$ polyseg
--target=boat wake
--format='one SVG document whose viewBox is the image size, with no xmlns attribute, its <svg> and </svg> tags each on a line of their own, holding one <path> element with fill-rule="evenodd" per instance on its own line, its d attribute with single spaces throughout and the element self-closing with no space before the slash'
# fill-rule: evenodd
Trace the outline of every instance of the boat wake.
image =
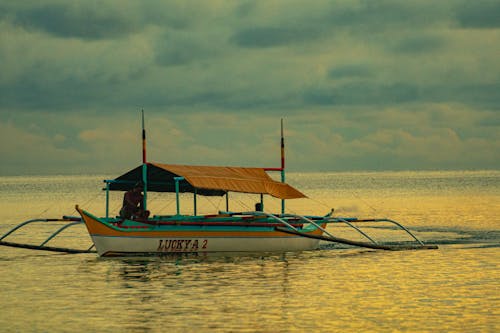
<svg viewBox="0 0 500 333">
<path fill-rule="evenodd" d="M 441 244 L 445 245 L 448 244 L 476 244 L 483 243 L 500 245 L 500 230 L 477 230 L 469 229 L 437 227 L 437 228 L 422 227 L 413 229 L 423 235 L 423 237 L 427 239 L 426 243 Z"/>
</svg>

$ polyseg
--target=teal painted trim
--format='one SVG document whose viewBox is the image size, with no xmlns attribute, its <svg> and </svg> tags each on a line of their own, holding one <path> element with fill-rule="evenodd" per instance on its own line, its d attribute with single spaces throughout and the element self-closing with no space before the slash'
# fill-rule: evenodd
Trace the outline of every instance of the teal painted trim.
<svg viewBox="0 0 500 333">
<path fill-rule="evenodd" d="M 250 234 L 249 235 L 239 236 L 220 236 L 204 235 L 201 237 L 194 237 L 197 238 L 203 238 L 214 239 L 212 238 L 221 239 L 246 239 L 250 237 L 255 237 Z M 113 236 L 96 234 L 94 235 L 106 238 L 118 238 L 137 239 L 144 238 L 151 239 L 151 236 L 146 235 L 142 236 L 129 236 L 131 235 L 123 236 L 124 235 L 117 236 Z M 263 239 L 283 239 L 283 236 L 276 236 L 270 235 L 268 236 L 258 236 L 258 238 Z M 255 230 L 255 232 L 273 232 L 274 234 L 275 230 L 273 229 L 271 230 L 260 230 L 262 231 Z M 290 236 L 286 239 L 301 238 L 305 237 L 300 235 L 301 236 Z M 137 253 L 142 255 L 146 252 L 117 252 L 120 253 Z M 191 252 L 166 252 L 171 253 L 184 254 Z M 151 255 L 158 254 L 158 252 L 151 252 Z M 165 238 L 172 238 L 177 236 L 171 236 Z M 217 232 L 223 232 L 222 230 Z M 183 235 L 182 238 L 186 238 Z M 188 238 L 192 238 L 189 235 Z M 224 251 L 227 252 L 232 252 L 230 251 Z M 202 252 L 205 253 L 205 251 Z M 254 252 L 256 251 L 251 251 Z"/>
<path fill-rule="evenodd" d="M 119 180 L 114 179 L 112 180 L 103 180 L 103 182 L 113 184 L 111 183 L 124 184 L 135 184 L 136 182 L 137 181 Z M 163 185 L 167 185 L 171 183 L 167 182 L 148 182 L 148 184 Z"/>
<path fill-rule="evenodd" d="M 267 227 L 263 226 L 206 226 L 200 225 L 196 226 L 178 225 L 171 225 L 161 226 L 163 225 L 152 226 L 138 221 L 128 220 L 123 221 L 121 225 L 132 226 L 149 226 L 150 228 L 142 230 L 121 228 L 109 223 L 112 222 L 117 222 L 120 220 L 114 218 L 108 219 L 99 218 L 86 211 L 83 211 L 84 214 L 114 230 L 127 233 L 132 232 L 140 232 L 146 234 L 152 231 L 158 232 L 165 231 L 200 231 L 211 232 L 209 231 L 218 232 L 250 232 L 248 233 L 257 232 L 275 232 L 274 226 Z M 200 216 L 184 216 L 180 215 L 171 217 L 172 220 L 185 221 L 202 220 L 206 217 Z M 309 225 L 304 227 L 301 231 L 305 233 L 311 232 L 317 229 L 314 225 Z M 238 222 L 243 220 L 238 218 L 230 217 L 227 220 Z M 267 221 L 271 223 L 275 223 L 275 220 L 271 220 L 267 218 L 263 218 L 261 222 Z M 220 218 L 220 220 L 226 220 L 225 218 Z M 122 236 L 111 236 L 114 237 L 124 237 Z M 233 236 L 228 236 L 231 238 L 236 238 Z"/>
<path fill-rule="evenodd" d="M 118 180 L 104 180 L 105 183 L 110 183 L 108 184 L 114 183 L 131 184 L 135 184 L 135 181 Z"/>
<path fill-rule="evenodd" d="M 179 190 L 179 183 L 180 181 L 186 179 L 183 177 L 174 177 L 175 182 L 176 200 L 176 215 L 180 215 L 180 207 Z"/>
</svg>

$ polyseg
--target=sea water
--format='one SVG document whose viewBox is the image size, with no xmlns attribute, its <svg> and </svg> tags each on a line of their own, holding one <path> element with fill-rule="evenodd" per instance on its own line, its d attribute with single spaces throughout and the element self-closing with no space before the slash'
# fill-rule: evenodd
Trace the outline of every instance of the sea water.
<svg viewBox="0 0 500 333">
<path fill-rule="evenodd" d="M 287 173 L 287 180 L 310 198 L 287 201 L 287 210 L 294 213 L 323 215 L 334 209 L 334 216 L 387 217 L 401 222 L 426 243 L 439 245 L 439 250 L 397 251 L 370 250 L 322 242 L 319 250 L 294 253 L 202 256 L 120 258 L 100 258 L 95 254 L 64 254 L 0 246 L 0 332 L 357 332 L 500 332 L 500 171 L 437 172 L 300 173 Z M 105 197 L 102 180 L 110 175 L 0 177 L 0 235 L 21 222 L 36 217 L 57 217 L 76 214 L 74 204 L 98 215 L 105 213 Z M 231 194 L 228 208 L 223 197 L 198 198 L 198 214 L 208 214 L 227 209 L 234 211 L 251 210 L 260 196 Z M 41 223 L 24 227 L 4 240 L 39 244 L 61 225 L 54 223 Z M 86 249 L 92 244 L 84 226 L 76 224 L 46 245 Z M 385 224 L 377 227 L 360 226 L 379 241 L 409 241 L 409 236 Z M 149 193 L 150 209 L 154 215 L 175 213 L 174 195 Z M 357 240 L 365 240 L 350 227 L 330 226 L 328 230 L 333 234 Z M 181 213 L 193 213 L 193 195 L 181 195 Z M 119 211 L 122 193 L 111 193 L 109 209 L 111 216 Z M 264 203 L 266 211 L 280 211 L 281 201 L 266 197 Z"/>
</svg>

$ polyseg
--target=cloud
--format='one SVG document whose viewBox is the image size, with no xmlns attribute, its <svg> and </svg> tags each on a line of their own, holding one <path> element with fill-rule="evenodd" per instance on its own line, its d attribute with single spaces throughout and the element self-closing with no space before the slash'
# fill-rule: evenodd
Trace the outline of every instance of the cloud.
<svg viewBox="0 0 500 333">
<path fill-rule="evenodd" d="M 424 107 L 414 105 L 403 111 L 397 107 L 383 108 L 379 110 L 351 108 L 341 109 L 331 112 L 299 112 L 285 117 L 285 136 L 288 171 L 308 170 L 312 171 L 367 170 L 463 169 L 477 168 L 482 169 L 494 168 L 498 163 L 498 155 L 493 153 L 500 149 L 498 126 L 483 125 L 482 121 L 497 118 L 494 111 L 479 113 L 462 106 L 451 107 L 446 104 L 435 104 Z M 21 170 L 25 173 L 70 173 L 81 172 L 104 173 L 119 173 L 140 163 L 141 155 L 140 130 L 140 113 L 119 115 L 94 114 L 91 118 L 85 113 L 65 114 L 43 121 L 47 116 L 34 113 L 24 119 L 0 123 L 2 145 L 0 151 L 4 158 L 0 172 L 4 174 L 15 174 Z M 207 111 L 195 114 L 155 112 L 149 111 L 146 115 L 148 160 L 153 161 L 184 164 L 260 166 L 279 166 L 279 117 L 271 114 L 257 117 L 251 114 Z"/>
<path fill-rule="evenodd" d="M 329 78 L 333 79 L 352 78 L 369 78 L 375 76 L 375 69 L 370 66 L 366 64 L 353 63 L 344 65 L 336 66 L 330 70 L 328 74 Z"/>
<path fill-rule="evenodd" d="M 156 63 L 162 66 L 172 66 L 187 65 L 196 62 L 207 60 L 214 57 L 218 54 L 217 42 L 217 37 L 210 36 L 206 36 L 206 34 L 200 34 L 195 37 L 193 34 L 178 32 L 167 32 L 155 41 L 156 45 L 155 56 Z"/>
<path fill-rule="evenodd" d="M 326 41 L 346 33 L 358 39 L 365 39 L 389 32 L 402 31 L 412 32 L 417 27 L 424 27 L 428 28 L 446 26 L 452 18 L 446 16 L 444 22 L 442 14 L 447 10 L 447 6 L 434 5 L 432 9 L 424 3 L 404 3 L 396 1 L 355 1 L 351 2 L 339 1 L 332 2 L 318 2 L 306 8 L 297 4 L 289 6 L 286 9 L 263 5 L 251 7 L 253 12 L 263 13 L 264 11 L 275 12 L 275 16 L 267 20 L 245 22 L 244 27 L 234 33 L 230 38 L 230 42 L 240 47 L 249 48 L 266 48 L 295 45 L 305 43 L 309 44 L 313 41 Z M 408 44 L 418 44 L 413 47 L 422 46 L 430 48 L 440 45 L 437 37 L 432 38 L 414 37 L 414 41 L 408 41 L 400 47 L 404 49 L 412 46 Z"/>
<path fill-rule="evenodd" d="M 426 119 L 427 113 L 422 113 L 415 114 L 407 114 L 406 126 L 402 126 L 400 120 L 394 120 L 392 124 L 387 124 L 388 114 L 374 114 L 368 129 L 365 124 L 356 124 L 348 122 L 347 128 L 339 125 L 337 121 L 327 123 L 313 131 L 307 126 L 301 131 L 300 142 L 298 137 L 288 138 L 289 159 L 288 164 L 301 168 L 311 168 L 313 164 L 318 170 L 343 170 L 347 167 L 351 170 L 405 170 L 434 169 L 467 169 L 474 168 L 483 169 L 494 168 L 498 161 L 498 156 L 492 153 L 500 148 L 500 142 L 498 134 L 488 133 L 489 138 L 463 133 L 459 133 L 464 129 L 453 122 L 448 123 L 448 127 L 436 127 Z M 301 160 L 301 152 L 308 151 L 308 164 Z M 481 158 L 481 167 L 474 162 L 477 158 Z M 468 110 L 466 119 L 470 117 L 472 112 Z M 360 115 L 362 119 L 369 119 Z"/>
<path fill-rule="evenodd" d="M 163 1 L 153 0 L 145 2 L 139 2 L 124 0 L 110 0 L 98 2 L 92 1 L 83 1 L 69 2 L 61 0 L 49 0 L 42 3 L 30 1 L 24 1 L 20 3 L 6 3 L 0 5 L 1 12 L 0 17 L 17 26 L 32 32 L 42 32 L 58 38 L 65 38 L 80 39 L 88 41 L 122 38 L 143 32 L 150 26 L 180 30 L 191 28 L 201 21 L 205 20 L 217 6 L 209 4 L 205 4 L 194 1 Z"/>
<path fill-rule="evenodd" d="M 305 41 L 309 41 L 312 39 L 318 38 L 318 32 L 313 30 L 305 29 L 302 27 L 292 28 L 270 27 L 255 27 L 241 30 L 235 34 L 229 40 L 240 47 L 259 48 L 263 48 L 279 46 Z"/>
<path fill-rule="evenodd" d="M 442 4 L 435 4 L 432 11 L 426 1 L 414 2 L 386 1 L 357 1 L 355 2 L 337 2 L 333 3 L 328 13 L 327 17 L 330 23 L 337 28 L 342 27 L 351 31 L 370 31 L 372 33 L 390 29 L 399 28 L 407 29 L 411 27 L 418 27 L 443 24 L 442 18 L 443 8 Z"/>
<path fill-rule="evenodd" d="M 14 11 L 11 11 L 14 24 L 21 26 L 26 29 L 31 30 L 39 30 L 54 36 L 64 38 L 79 38 L 89 40 L 115 38 L 125 36 L 131 33 L 136 32 L 140 29 L 140 24 L 124 11 L 125 6 L 103 2 L 98 4 L 89 2 L 75 3 L 59 2 L 61 3 L 49 3 Z"/>
<path fill-rule="evenodd" d="M 58 173 L 67 168 L 73 171 L 83 171 L 77 165 L 85 162 L 82 154 L 77 150 L 61 145 L 61 136 L 57 135 L 53 136 L 33 133 L 25 128 L 18 128 L 8 123 L 0 123 L 0 139 L 3 143 L 0 147 L 0 154 L 2 157 L 2 162 L 0 165 L 0 174 L 6 175 L 13 174 L 19 174 L 21 169 L 21 175 L 26 173 L 33 174 Z"/>
<path fill-rule="evenodd" d="M 498 8 L 495 1 L 481 1 L 473 4 L 463 1 L 316 1 L 306 4 L 302 1 L 169 1 L 153 0 L 145 2 L 111 0 L 103 2 L 49 0 L 42 3 L 36 1 L 4 2 L 0 6 L 0 123 L 6 132 L 29 144 L 16 143 L 16 149 L 44 161 L 45 171 L 88 169 L 90 165 L 99 170 L 116 170 L 116 165 L 135 164 L 140 157 L 135 144 L 139 109 L 145 109 L 151 122 L 149 153 L 167 162 L 261 165 L 275 159 L 276 124 L 282 116 L 286 119 L 289 165 L 302 170 L 410 168 L 499 168 L 500 160 L 492 151 L 498 148 L 498 126 L 500 67 L 498 60 L 500 37 L 496 17 L 489 15 Z M 9 172 L 33 170 L 26 158 L 9 147 L 8 140 L 1 144 L 10 161 Z M 474 160 L 466 154 L 467 149 L 474 149 Z M 48 154 L 39 154 L 45 146 Z"/>
<path fill-rule="evenodd" d="M 493 0 L 481 0 L 479 1 L 464 1 L 456 8 L 456 17 L 461 28 L 493 29 L 500 28 L 500 2 Z"/>
<path fill-rule="evenodd" d="M 148 41 L 138 37 L 96 42 L 88 42 L 80 40 L 63 40 L 52 38 L 43 38 L 39 34 L 18 29 L 4 22 L 1 26 L 0 38 L 6 42 L 4 47 L 0 47 L 1 70 L 4 75 L 0 78 L 0 105 L 4 107 L 11 107 L 36 108 L 57 110 L 71 106 L 77 108 L 114 103 L 116 93 L 128 86 L 129 82 L 135 82 L 146 74 L 147 70 L 146 64 L 152 57 L 151 47 Z"/>
<path fill-rule="evenodd" d="M 420 99 L 420 94 L 419 87 L 413 84 L 400 82 L 398 83 L 385 84 L 365 82 L 355 82 L 342 84 L 325 88 L 311 88 L 304 93 L 304 100 L 306 104 L 331 105 L 387 105 L 413 102 Z"/>
<path fill-rule="evenodd" d="M 391 51 L 405 53 L 413 55 L 421 53 L 434 52 L 438 50 L 444 46 L 445 42 L 443 38 L 434 36 L 426 35 L 419 35 L 417 36 L 411 36 L 403 39 L 399 41 L 393 45 L 389 47 Z"/>
</svg>

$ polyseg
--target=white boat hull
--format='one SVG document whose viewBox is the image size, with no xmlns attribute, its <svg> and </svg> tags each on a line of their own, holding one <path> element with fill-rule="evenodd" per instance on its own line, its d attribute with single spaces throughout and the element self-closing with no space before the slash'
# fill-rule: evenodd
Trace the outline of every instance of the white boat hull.
<svg viewBox="0 0 500 333">
<path fill-rule="evenodd" d="M 222 222 L 222 226 L 215 221 L 193 225 L 183 225 L 181 220 L 168 225 L 132 223 L 132 227 L 112 225 L 76 207 L 85 223 L 99 256 L 112 256 L 146 254 L 188 253 L 241 252 L 280 252 L 312 250 L 318 248 L 320 240 L 277 231 L 271 224 L 246 222 L 242 225 L 237 222 Z M 306 233 L 321 235 L 322 231 L 317 228 L 311 228 Z"/>
<path fill-rule="evenodd" d="M 276 252 L 297 251 L 312 250 L 318 248 L 319 240 L 301 237 L 213 237 L 191 238 L 187 237 L 183 238 L 149 237 L 120 237 L 92 235 L 92 238 L 98 253 L 101 256 L 126 255 L 142 253 L 157 254 L 180 253 L 197 253 L 220 252 Z"/>
</svg>

